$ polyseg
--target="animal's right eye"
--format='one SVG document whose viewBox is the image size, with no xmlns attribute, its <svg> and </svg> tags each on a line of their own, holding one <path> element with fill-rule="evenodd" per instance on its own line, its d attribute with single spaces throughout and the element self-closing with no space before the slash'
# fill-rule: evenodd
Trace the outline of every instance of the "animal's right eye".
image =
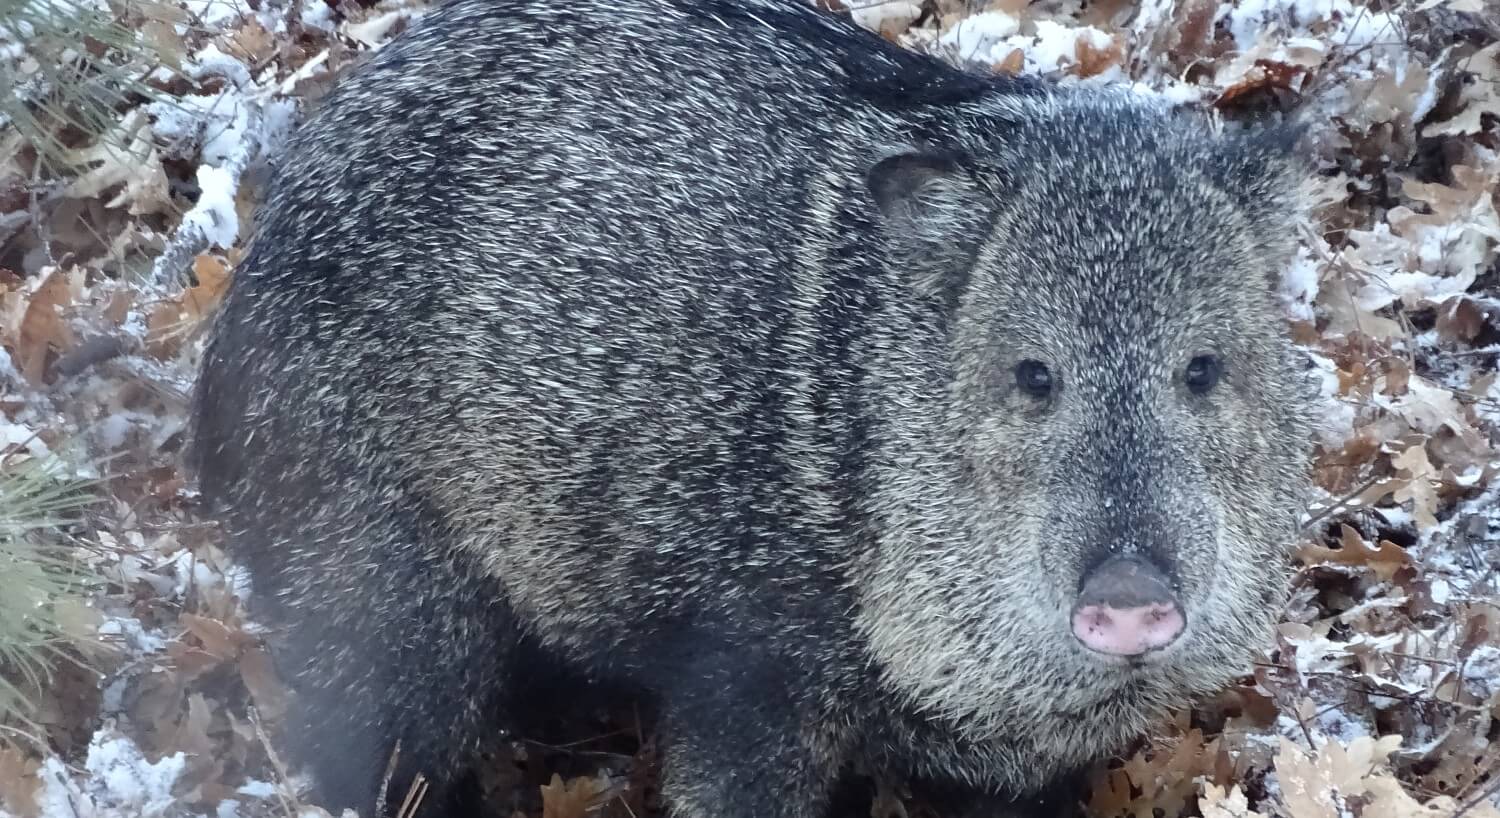
<svg viewBox="0 0 1500 818">
<path fill-rule="evenodd" d="M 1042 399 L 1049 397 L 1054 387 L 1054 381 L 1049 369 L 1045 363 L 1032 359 L 1028 359 L 1020 362 L 1015 369 L 1015 374 L 1017 385 L 1022 391 L 1035 398 Z"/>
</svg>

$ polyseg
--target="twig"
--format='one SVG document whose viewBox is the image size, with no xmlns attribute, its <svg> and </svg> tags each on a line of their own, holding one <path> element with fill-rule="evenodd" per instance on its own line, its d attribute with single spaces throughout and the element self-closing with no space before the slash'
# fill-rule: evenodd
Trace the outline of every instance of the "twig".
<svg viewBox="0 0 1500 818">
<path fill-rule="evenodd" d="M 134 351 L 140 347 L 140 340 L 132 336 L 123 334 L 94 336 L 85 340 L 72 350 L 60 357 L 53 366 L 53 371 L 59 381 L 70 379 L 95 366 Z"/>
<path fill-rule="evenodd" d="M 399 737 L 388 757 L 387 762 L 376 797 L 374 809 L 374 815 L 379 816 L 385 815 L 390 782 L 394 775 L 399 758 L 401 743 Z"/>
<path fill-rule="evenodd" d="M 265 732 L 256 708 L 252 706 L 247 711 L 247 715 L 252 726 L 267 755 L 268 760 L 277 776 L 279 785 L 276 789 L 277 796 L 283 811 L 287 818 L 295 818 L 298 812 L 286 793 L 289 788 L 289 777 L 286 768 L 272 746 Z"/>
<path fill-rule="evenodd" d="M 1459 818 L 1492 796 L 1500 792 L 1500 776 L 1497 776 L 1469 800 L 1465 802 L 1456 810 L 1451 818 Z"/>
<path fill-rule="evenodd" d="M 397 814 L 397 818 L 415 818 L 417 812 L 429 789 L 429 782 L 423 774 L 418 772 L 415 776 L 404 800 Z"/>
</svg>

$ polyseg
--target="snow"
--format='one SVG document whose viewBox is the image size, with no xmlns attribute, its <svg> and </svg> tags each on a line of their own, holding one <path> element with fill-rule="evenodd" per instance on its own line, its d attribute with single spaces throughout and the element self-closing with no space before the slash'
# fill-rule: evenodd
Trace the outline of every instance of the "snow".
<svg viewBox="0 0 1500 818">
<path fill-rule="evenodd" d="M 176 582 L 174 593 L 181 597 L 187 597 L 192 589 L 215 587 L 223 581 L 221 575 L 209 565 L 197 559 L 193 552 L 187 549 L 181 549 L 173 557 L 172 567 Z"/>
<path fill-rule="evenodd" d="M 99 625 L 96 633 L 107 642 L 122 646 L 128 650 L 131 655 L 142 655 L 156 653 L 165 649 L 168 640 L 159 629 L 147 630 L 138 619 L 131 617 L 111 616 Z"/>
<path fill-rule="evenodd" d="M 197 171 L 197 179 L 201 192 L 197 203 L 182 220 L 183 227 L 200 231 L 210 245 L 226 249 L 234 245 L 239 233 L 239 221 L 235 206 L 235 197 L 238 187 L 238 179 L 229 169 L 201 164 Z"/>
<path fill-rule="evenodd" d="M 920 3 L 907 0 L 880 0 L 873 2 L 859 0 L 850 6 L 851 15 L 855 22 L 867 29 L 877 33 L 890 24 L 904 26 L 919 17 L 922 11 Z"/>
<path fill-rule="evenodd" d="M 334 28 L 333 10 L 325 0 L 302 0 L 300 11 L 302 25 L 324 32 L 332 32 Z"/>
<path fill-rule="evenodd" d="M 1092 45 L 1103 47 L 1109 43 L 1110 37 L 1094 27 L 1071 27 L 1048 20 L 1038 20 L 1035 34 L 1029 43 L 1023 38 L 1011 38 L 1011 42 L 1024 49 L 1027 70 L 1042 73 L 1054 72 L 1076 59 L 1079 40 L 1087 41 Z"/>
<path fill-rule="evenodd" d="M 1401 29 L 1398 18 L 1393 14 L 1371 12 L 1367 7 L 1354 5 L 1350 0 L 1241 0 L 1237 4 L 1221 6 L 1220 20 L 1227 18 L 1229 31 L 1241 51 L 1248 51 L 1270 30 L 1305 30 L 1312 24 L 1337 20 L 1337 25 L 1328 33 L 1321 35 L 1324 41 L 1348 50 L 1399 43 Z"/>
<path fill-rule="evenodd" d="M 224 25 L 252 11 L 250 4 L 245 0 L 183 0 L 183 4 L 202 24 L 215 27 Z"/>
<path fill-rule="evenodd" d="M 99 439 L 105 449 L 111 451 L 121 448 L 125 443 L 131 430 L 137 422 L 136 418 L 129 413 L 117 412 L 105 418 L 100 424 L 98 429 Z"/>
<path fill-rule="evenodd" d="M 223 572 L 223 582 L 227 591 L 242 600 L 249 599 L 252 589 L 251 579 L 248 569 L 243 566 L 236 565 L 228 568 Z M 251 629 L 247 625 L 247 630 Z"/>
<path fill-rule="evenodd" d="M 391 29 L 400 22 L 414 20 L 421 16 L 404 9 L 384 13 L 359 23 L 350 23 L 345 25 L 344 34 L 372 50 L 378 50 L 387 43 Z"/>
<path fill-rule="evenodd" d="M 159 102 L 150 105 L 153 132 L 170 155 L 198 155 L 201 161 L 195 174 L 200 197 L 184 217 L 172 243 L 158 259 L 155 272 L 158 281 L 166 279 L 198 251 L 212 247 L 228 249 L 238 241 L 240 226 L 236 202 L 242 178 L 254 162 L 263 158 L 268 140 L 278 146 L 285 140 L 293 118 L 294 102 L 270 99 L 270 119 L 245 63 L 210 45 L 199 51 L 187 68 L 188 75 L 198 79 L 213 76 L 230 80 L 217 94 L 184 96 L 178 103 Z"/>
<path fill-rule="evenodd" d="M 12 447 L 20 447 L 25 449 L 32 457 L 41 459 L 50 457 L 52 453 L 45 443 L 38 435 L 36 431 L 24 425 L 10 421 L 0 416 L 0 450 L 6 450 Z M 1 352 L 0 357 L 9 358 Z"/>
<path fill-rule="evenodd" d="M 1500 647 L 1493 644 L 1479 645 L 1462 665 L 1462 676 L 1465 686 L 1481 701 L 1487 701 L 1500 690 Z"/>
<path fill-rule="evenodd" d="M 278 89 L 280 94 L 292 94 L 298 83 L 319 75 L 326 71 L 326 64 L 330 57 L 330 53 L 327 49 L 308 61 L 298 69 L 287 76 L 282 82 Z"/>
<path fill-rule="evenodd" d="M 1046 19 L 1033 21 L 1031 33 L 1024 33 L 1020 19 L 1004 11 L 986 11 L 961 20 L 940 37 L 939 44 L 966 62 L 981 64 L 999 64 L 1018 49 L 1024 56 L 1023 72 L 1033 74 L 1048 74 L 1056 72 L 1076 62 L 1079 44 L 1084 43 L 1100 51 L 1113 48 L 1113 38 L 1108 33 L 1091 26 L 1073 26 Z M 1111 67 L 1098 79 L 1109 80 L 1119 77 L 1118 67 Z"/>
<path fill-rule="evenodd" d="M 1431 599 L 1435 604 L 1442 605 L 1446 605 L 1451 598 L 1451 587 L 1445 579 L 1437 578 L 1430 583 L 1430 595 Z"/>
<path fill-rule="evenodd" d="M 236 793 L 238 794 L 261 799 L 269 798 L 275 795 L 277 791 L 276 786 L 266 781 L 253 780 L 246 783 L 237 788 Z"/>
<path fill-rule="evenodd" d="M 1154 96 L 1171 105 L 1182 105 L 1198 103 L 1204 99 L 1209 89 L 1194 84 L 1168 77 L 1164 78 L 1161 87 L 1155 87 L 1149 84 L 1132 80 L 1127 86 L 1132 92 L 1148 96 Z"/>
<path fill-rule="evenodd" d="M 1293 261 L 1284 271 L 1280 293 L 1290 317 L 1296 320 L 1311 322 L 1315 319 L 1314 306 L 1319 290 L 1319 277 L 1320 267 L 1309 248 L 1301 247 Z"/>
<path fill-rule="evenodd" d="M 1338 450 L 1353 435 L 1356 416 L 1356 407 L 1339 396 L 1340 384 L 1337 365 L 1330 359 L 1311 350 L 1303 349 L 1304 354 L 1313 362 L 1320 384 L 1319 395 L 1322 404 L 1321 411 L 1317 413 L 1317 432 L 1323 446 L 1331 450 Z"/>
<path fill-rule="evenodd" d="M 1342 18 L 1340 26 L 1329 39 L 1349 50 L 1366 49 L 1373 47 L 1383 49 L 1391 45 L 1399 45 L 1403 29 L 1398 17 L 1387 12 L 1371 12 L 1368 8 L 1360 7 L 1356 9 L 1341 9 Z"/>
<path fill-rule="evenodd" d="M 1311 726 L 1317 734 L 1326 739 L 1331 739 L 1343 744 L 1347 744 L 1358 738 L 1372 736 L 1371 726 L 1340 708 L 1324 708 L 1318 712 Z"/>
<path fill-rule="evenodd" d="M 44 759 L 41 777 L 42 784 L 38 799 L 41 815 L 45 818 L 151 818 L 162 815 L 173 806 L 173 788 L 185 768 L 186 758 L 181 751 L 153 762 L 148 760 L 136 744 L 108 726 L 95 733 L 88 749 L 84 767 L 87 776 L 81 784 L 54 756 Z"/>
<path fill-rule="evenodd" d="M 224 53 L 214 44 L 209 44 L 197 53 L 187 67 L 187 73 L 196 80 L 215 76 L 227 78 L 240 88 L 250 85 L 250 75 L 249 70 L 240 59 Z"/>
<path fill-rule="evenodd" d="M 962 19 L 939 39 L 942 46 L 956 50 L 962 59 L 975 62 L 1001 62 L 1013 48 L 1005 41 L 1020 30 L 1020 21 L 1014 16 L 1004 11 L 988 11 Z M 996 47 L 1003 44 L 1003 48 Z"/>
<path fill-rule="evenodd" d="M 92 776 L 92 793 L 98 805 L 139 808 L 144 816 L 160 812 L 171 805 L 172 787 L 184 768 L 185 756 L 180 752 L 150 763 L 133 742 L 123 737 L 106 738 L 97 733 L 88 750 L 86 768 Z"/>
</svg>

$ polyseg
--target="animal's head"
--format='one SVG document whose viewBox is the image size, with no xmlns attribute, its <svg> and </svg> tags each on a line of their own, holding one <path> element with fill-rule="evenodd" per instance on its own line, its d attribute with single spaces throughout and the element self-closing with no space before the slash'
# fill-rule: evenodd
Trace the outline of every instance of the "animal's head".
<svg viewBox="0 0 1500 818">
<path fill-rule="evenodd" d="M 1308 457 L 1306 379 L 1288 340 L 1276 285 L 1293 246 L 1299 169 L 1283 128 L 1227 133 L 1206 119 L 1103 94 L 1025 98 L 1001 106 L 997 124 L 938 151 L 898 155 L 875 164 L 868 183 L 897 253 L 943 319 L 942 378 L 913 388 L 910 416 L 890 426 L 891 444 L 914 452 L 884 468 L 876 513 L 893 533 L 871 554 L 863 618 L 890 680 L 919 703 L 987 730 L 1037 712 L 1079 716 L 1077 743 L 1102 720 L 1138 730 L 1142 719 L 1189 696 L 1211 692 L 1244 666 L 1280 607 Z"/>
</svg>

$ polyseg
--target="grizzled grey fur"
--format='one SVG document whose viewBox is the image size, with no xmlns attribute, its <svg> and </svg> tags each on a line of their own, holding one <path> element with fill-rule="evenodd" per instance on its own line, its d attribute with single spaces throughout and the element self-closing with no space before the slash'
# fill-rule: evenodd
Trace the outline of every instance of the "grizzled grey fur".
<svg viewBox="0 0 1500 818">
<path fill-rule="evenodd" d="M 1290 250 L 1297 170 L 1280 127 L 1241 131 L 1145 97 L 970 75 L 897 48 L 795 0 L 452 0 L 341 85 L 294 139 L 212 334 L 196 399 L 195 461 L 204 495 L 251 572 L 262 617 L 279 627 L 277 661 L 298 692 L 289 741 L 330 805 L 370 808 L 398 741 L 393 803 L 416 771 L 435 781 L 427 814 L 459 814 L 455 771 L 520 708 L 517 679 L 544 657 L 589 678 L 633 689 L 660 709 L 665 797 L 678 817 L 814 818 L 849 768 L 938 783 L 977 805 L 1023 799 L 1127 743 L 1164 714 L 1243 671 L 1279 605 L 1306 455 L 1303 383 L 1281 325 L 1273 281 Z M 1070 612 L 1090 571 L 1123 554 L 1169 578 L 1187 628 L 1169 647 L 1128 660 L 1089 651 L 1070 632 Z M 1190 388 L 1185 373 L 1206 356 L 1219 379 Z"/>
</svg>

